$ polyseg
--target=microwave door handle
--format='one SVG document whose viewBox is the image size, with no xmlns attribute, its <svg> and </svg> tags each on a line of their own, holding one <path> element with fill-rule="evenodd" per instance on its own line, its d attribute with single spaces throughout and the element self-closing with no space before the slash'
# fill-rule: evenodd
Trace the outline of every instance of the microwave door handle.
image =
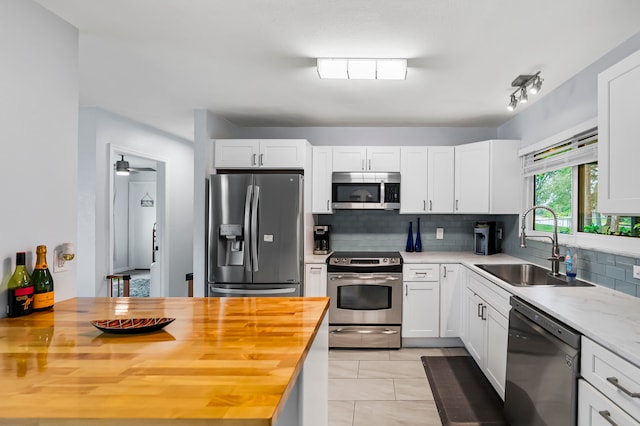
<svg viewBox="0 0 640 426">
<path fill-rule="evenodd" d="M 251 223 L 251 252 L 252 262 L 253 268 L 251 269 L 255 272 L 259 271 L 258 256 L 258 211 L 259 205 L 260 187 L 254 184 L 254 196 L 252 200 Z"/>
<path fill-rule="evenodd" d="M 245 201 L 244 214 L 244 227 L 243 231 L 244 247 L 244 258 L 245 268 L 247 271 L 251 271 L 251 267 L 250 246 L 252 245 L 251 241 L 250 224 L 251 215 L 250 212 L 251 199 L 253 194 L 252 185 L 247 186 Z"/>
</svg>

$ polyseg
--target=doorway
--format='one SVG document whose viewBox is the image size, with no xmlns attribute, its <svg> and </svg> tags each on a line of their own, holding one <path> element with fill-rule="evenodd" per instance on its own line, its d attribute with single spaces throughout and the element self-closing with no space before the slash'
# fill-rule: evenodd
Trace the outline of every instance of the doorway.
<svg viewBox="0 0 640 426">
<path fill-rule="evenodd" d="M 164 205 L 164 162 L 151 156 L 122 147 L 111 146 L 111 157 L 110 221 L 110 274 L 131 274 L 131 297 L 158 297 L 166 294 L 164 287 L 164 264 L 161 254 L 161 242 L 164 229 Z"/>
</svg>

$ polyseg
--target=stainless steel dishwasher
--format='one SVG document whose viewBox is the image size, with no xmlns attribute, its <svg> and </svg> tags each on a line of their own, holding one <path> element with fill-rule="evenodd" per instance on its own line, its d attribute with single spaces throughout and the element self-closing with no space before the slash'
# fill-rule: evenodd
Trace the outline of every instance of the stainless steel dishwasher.
<svg viewBox="0 0 640 426">
<path fill-rule="evenodd" d="M 577 422 L 577 392 L 579 364 L 580 334 L 547 314 L 515 297 L 511 297 L 510 303 L 512 307 L 509 316 L 509 327 L 504 410 L 506 419 L 511 426 L 575 426 Z"/>
</svg>

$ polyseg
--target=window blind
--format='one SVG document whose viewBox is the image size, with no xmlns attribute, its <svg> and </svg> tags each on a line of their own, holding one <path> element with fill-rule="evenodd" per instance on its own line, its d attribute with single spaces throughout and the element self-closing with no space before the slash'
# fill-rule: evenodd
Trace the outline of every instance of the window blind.
<svg viewBox="0 0 640 426">
<path fill-rule="evenodd" d="M 597 143 L 598 137 L 597 128 L 594 128 L 562 141 L 542 150 L 532 152 L 527 154 L 522 157 L 523 165 L 522 169 L 524 177 L 530 176 L 556 170 L 567 167 L 590 163 L 597 161 Z"/>
</svg>

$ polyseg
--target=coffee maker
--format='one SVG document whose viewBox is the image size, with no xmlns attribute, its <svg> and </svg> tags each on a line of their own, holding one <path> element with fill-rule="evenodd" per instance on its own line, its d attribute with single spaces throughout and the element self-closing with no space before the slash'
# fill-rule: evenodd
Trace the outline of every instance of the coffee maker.
<svg viewBox="0 0 640 426">
<path fill-rule="evenodd" d="M 474 229 L 474 253 L 480 255 L 489 255 L 497 253 L 501 251 L 502 228 L 501 225 L 494 221 L 488 221 L 486 222 L 476 222 Z"/>
<path fill-rule="evenodd" d="M 329 239 L 330 229 L 329 225 L 321 225 L 313 227 L 314 248 L 313 253 L 316 254 L 330 254 L 330 244 Z"/>
</svg>

